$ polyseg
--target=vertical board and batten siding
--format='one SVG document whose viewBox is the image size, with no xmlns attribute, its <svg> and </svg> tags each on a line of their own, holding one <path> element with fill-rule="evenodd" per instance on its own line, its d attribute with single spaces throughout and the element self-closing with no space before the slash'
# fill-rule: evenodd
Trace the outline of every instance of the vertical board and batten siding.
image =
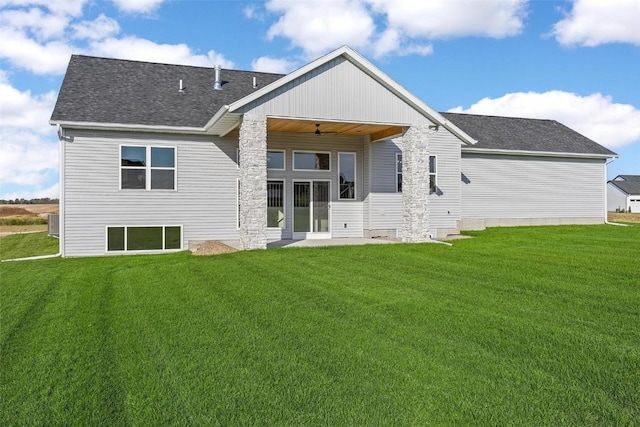
<svg viewBox="0 0 640 427">
<path fill-rule="evenodd" d="M 236 113 L 250 113 L 272 116 L 305 118 L 376 123 L 409 124 L 429 124 L 429 120 L 388 89 L 345 58 L 338 57 L 300 77 L 240 109 Z"/>
<path fill-rule="evenodd" d="M 621 209 L 628 210 L 628 197 L 626 193 L 616 186 L 608 182 L 607 187 L 607 210 L 610 211 L 623 210 Z"/>
<path fill-rule="evenodd" d="M 460 197 L 460 156 L 461 144 L 459 139 L 445 129 L 441 128 L 438 132 L 432 134 L 429 145 L 430 155 L 437 155 L 437 182 L 438 192 L 430 195 L 428 199 L 429 207 L 429 225 L 430 233 L 433 237 L 457 230 L 461 210 Z M 396 154 L 401 152 L 402 146 L 402 138 L 371 143 L 371 190 L 369 198 L 370 230 L 377 230 L 402 229 L 402 193 L 396 192 Z"/>
<path fill-rule="evenodd" d="M 96 132 L 69 132 L 74 142 L 63 142 L 64 156 L 64 256 L 105 255 L 106 226 L 165 225 L 183 225 L 182 245 L 185 250 L 189 240 L 218 239 L 238 239 L 236 189 L 238 173 L 236 162 L 237 140 L 181 135 L 104 133 Z M 177 191 L 167 190 L 120 190 L 120 145 L 143 145 L 176 147 Z"/>
<path fill-rule="evenodd" d="M 318 137 L 312 134 L 278 133 L 270 133 L 267 137 L 267 149 L 280 150 L 285 150 L 285 170 L 267 170 L 267 179 L 285 180 L 285 229 L 267 229 L 267 239 L 292 239 L 293 221 L 293 182 L 297 180 L 301 181 L 314 179 L 331 181 L 331 201 L 330 205 L 331 231 L 332 237 L 361 237 L 363 232 L 363 217 L 364 165 L 364 139 L 360 137 L 337 136 L 329 135 Z M 338 200 L 339 187 L 338 152 L 349 152 L 356 153 L 356 200 Z M 331 171 L 293 171 L 293 155 L 294 151 L 309 151 L 330 152 Z"/>
<path fill-rule="evenodd" d="M 486 226 L 511 225 L 526 225 L 528 220 L 532 224 L 550 224 L 604 222 L 604 205 L 605 198 L 603 181 L 605 164 L 604 160 L 494 155 L 462 153 L 462 219 L 481 219 L 486 221 Z"/>
</svg>

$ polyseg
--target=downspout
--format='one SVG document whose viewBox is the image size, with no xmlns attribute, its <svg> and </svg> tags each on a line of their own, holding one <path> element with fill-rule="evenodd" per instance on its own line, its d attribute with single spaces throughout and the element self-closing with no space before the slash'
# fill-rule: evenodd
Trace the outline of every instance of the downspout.
<svg viewBox="0 0 640 427">
<path fill-rule="evenodd" d="M 58 252 L 58 253 L 51 255 L 44 255 L 31 257 L 19 258 L 1 260 L 0 262 L 5 262 L 26 261 L 37 260 L 46 259 L 60 257 L 62 252 Z"/>
<path fill-rule="evenodd" d="M 628 225 L 619 223 L 611 222 L 608 221 L 608 214 L 607 203 L 608 203 L 607 196 L 607 190 L 608 192 L 607 185 L 608 185 L 607 178 L 607 165 L 615 160 L 615 158 L 611 158 L 610 160 L 606 161 L 605 160 L 604 169 L 604 206 L 604 212 L 605 216 L 604 219 L 605 219 L 604 223 L 607 225 L 622 226 L 626 227 Z"/>
</svg>

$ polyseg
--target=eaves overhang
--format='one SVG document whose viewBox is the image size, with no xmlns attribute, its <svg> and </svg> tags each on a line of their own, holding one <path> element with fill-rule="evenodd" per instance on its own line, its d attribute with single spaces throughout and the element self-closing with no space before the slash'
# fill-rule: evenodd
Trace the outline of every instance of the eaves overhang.
<svg viewBox="0 0 640 427">
<path fill-rule="evenodd" d="M 525 150 L 490 149 L 489 148 L 467 147 L 463 146 L 461 149 L 462 154 L 468 153 L 473 154 L 504 155 L 518 156 L 541 157 L 566 158 L 597 159 L 610 159 L 620 157 L 616 154 L 579 153 L 565 152 L 533 151 Z"/>
</svg>

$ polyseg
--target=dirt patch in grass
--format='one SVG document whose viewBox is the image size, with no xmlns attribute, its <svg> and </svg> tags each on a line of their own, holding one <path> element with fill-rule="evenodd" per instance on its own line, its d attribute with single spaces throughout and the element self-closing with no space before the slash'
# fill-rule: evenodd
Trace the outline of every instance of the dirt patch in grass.
<svg viewBox="0 0 640 427">
<path fill-rule="evenodd" d="M 27 215 L 32 216 L 36 215 L 41 216 L 44 214 L 55 213 L 59 213 L 59 204 L 2 204 L 0 207 L 0 216 Z M 8 213 L 11 212 L 18 212 L 17 209 L 21 209 L 20 213 Z M 7 211 L 7 214 L 3 213 Z"/>
<path fill-rule="evenodd" d="M 24 216 L 32 217 L 38 215 L 25 209 L 21 207 L 10 206 L 6 206 L 2 205 L 4 206 L 0 206 L 0 217 Z"/>
<path fill-rule="evenodd" d="M 608 212 L 608 221 L 613 222 L 640 223 L 640 213 L 618 213 Z"/>
<path fill-rule="evenodd" d="M 215 255 L 225 253 L 229 253 L 237 251 L 236 249 L 219 241 L 213 240 L 208 240 L 210 241 L 198 242 L 192 244 L 191 250 L 194 255 Z"/>
</svg>

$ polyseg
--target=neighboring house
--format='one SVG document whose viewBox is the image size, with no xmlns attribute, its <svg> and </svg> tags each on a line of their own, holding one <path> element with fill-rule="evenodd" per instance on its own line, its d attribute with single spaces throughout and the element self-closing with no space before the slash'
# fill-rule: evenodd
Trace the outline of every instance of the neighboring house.
<svg viewBox="0 0 640 427">
<path fill-rule="evenodd" d="M 607 207 L 609 211 L 622 211 L 640 213 L 640 175 L 619 175 L 608 182 L 607 193 Z"/>
<path fill-rule="evenodd" d="M 182 250 L 190 241 L 239 239 L 245 249 L 265 248 L 268 239 L 397 236 L 408 242 L 422 242 L 464 229 L 498 225 L 602 223 L 606 220 L 605 192 L 606 162 L 616 154 L 555 121 L 438 113 L 350 48 L 344 46 L 287 75 L 160 64 L 72 55 L 51 120 L 60 137 L 60 244 L 62 256 L 78 256 Z"/>
</svg>

